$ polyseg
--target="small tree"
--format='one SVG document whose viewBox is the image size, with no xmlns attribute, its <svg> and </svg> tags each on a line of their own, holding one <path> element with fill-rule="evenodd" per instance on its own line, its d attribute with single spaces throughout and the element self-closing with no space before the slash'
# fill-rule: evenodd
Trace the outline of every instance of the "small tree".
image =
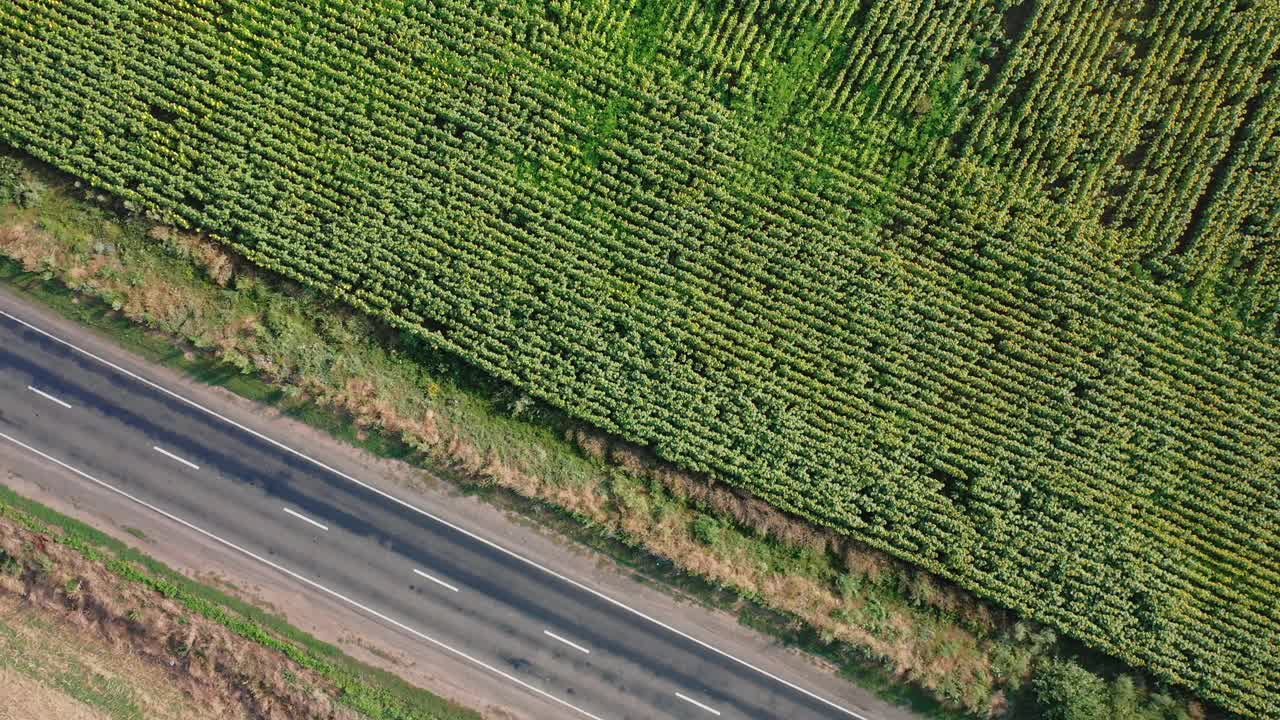
<svg viewBox="0 0 1280 720">
<path fill-rule="evenodd" d="M 1108 690 L 1105 681 L 1072 661 L 1055 659 L 1045 663 L 1037 670 L 1033 683 L 1037 700 L 1044 710 L 1043 717 L 1047 720 L 1103 720 L 1109 716 Z"/>
</svg>

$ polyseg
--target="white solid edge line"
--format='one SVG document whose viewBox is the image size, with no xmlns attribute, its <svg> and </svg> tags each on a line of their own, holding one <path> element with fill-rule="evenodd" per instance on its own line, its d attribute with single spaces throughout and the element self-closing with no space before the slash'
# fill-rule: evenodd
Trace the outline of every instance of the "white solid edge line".
<svg viewBox="0 0 1280 720">
<path fill-rule="evenodd" d="M 721 716 L 721 712 L 700 702 L 686 696 L 679 692 L 674 693 L 679 698 L 704 710 L 717 716 Z"/>
<path fill-rule="evenodd" d="M 257 438 L 275 446 L 393 502 L 444 525 L 515 559 L 538 569 L 556 578 L 723 657 L 858 720 L 871 719 L 752 664 L 619 601 L 605 594 L 478 535 L 341 471 L 180 395 L 158 384 L 77 346 L 0 309 L 0 314 L 24 326 L 190 406 L 196 408 Z"/>
<path fill-rule="evenodd" d="M 158 446 L 153 446 L 153 449 L 158 452 L 195 470 L 199 470 L 199 466 Z"/>
<path fill-rule="evenodd" d="M 325 531 L 328 531 L 328 527 L 310 518 L 287 507 L 282 507 L 283 511 L 295 517 L 313 525 Z"/>
<path fill-rule="evenodd" d="M 67 409 L 71 409 L 73 407 L 64 401 L 50 394 L 40 390 L 28 384 L 28 389 L 34 393 L 43 397 Z"/>
<path fill-rule="evenodd" d="M 548 630 L 544 629 L 543 633 L 547 636 L 573 648 L 585 654 L 590 654 L 590 650 L 582 646 L 568 640 Z"/>
<path fill-rule="evenodd" d="M 237 545 L 93 476 L 0 431 L 0 437 L 164 517 L 272 568 L 296 580 L 314 588 L 418 638 L 441 648 L 526 689 L 594 720 L 603 719 L 505 672 L 427 635 L 409 626 L 302 575 Z"/>
<path fill-rule="evenodd" d="M 446 588 L 454 592 L 459 592 L 458 588 L 446 582 L 424 572 L 415 568 L 413 572 L 418 575 Z"/>
</svg>

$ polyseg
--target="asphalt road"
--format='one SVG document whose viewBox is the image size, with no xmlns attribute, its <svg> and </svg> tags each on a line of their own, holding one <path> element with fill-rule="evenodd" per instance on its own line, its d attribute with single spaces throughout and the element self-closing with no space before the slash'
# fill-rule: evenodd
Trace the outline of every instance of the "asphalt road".
<svg viewBox="0 0 1280 720">
<path fill-rule="evenodd" d="M 804 688 L 805 666 L 786 679 L 757 669 L 753 664 L 715 649 L 715 638 L 698 638 L 549 569 L 503 546 L 500 538 L 484 538 L 305 455 L 144 379 L 145 368 L 116 366 L 0 310 L 0 439 L 135 500 L 139 512 L 162 512 L 186 532 L 200 532 L 276 568 L 316 592 L 329 595 L 416 638 L 433 651 L 461 656 L 559 709 L 558 717 L 622 720 L 738 718 L 800 720 L 870 717 Z"/>
</svg>

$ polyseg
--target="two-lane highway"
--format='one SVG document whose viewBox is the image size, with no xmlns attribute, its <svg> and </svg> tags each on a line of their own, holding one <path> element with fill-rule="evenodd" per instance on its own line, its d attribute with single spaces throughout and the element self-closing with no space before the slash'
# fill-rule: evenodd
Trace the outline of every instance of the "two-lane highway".
<svg viewBox="0 0 1280 720">
<path fill-rule="evenodd" d="M 454 654 L 562 708 L 562 716 L 620 720 L 740 718 L 803 720 L 844 717 L 870 719 L 839 702 L 806 690 L 800 681 L 779 677 L 714 647 L 714 638 L 696 638 L 479 535 L 233 421 L 108 360 L 72 344 L 14 314 L 0 311 L 0 438 L 82 478 L 129 497 L 144 511 L 162 513 L 175 523 L 175 532 L 198 532 L 282 572 L 316 592 L 323 593 L 422 641 L 425 650 Z"/>
</svg>

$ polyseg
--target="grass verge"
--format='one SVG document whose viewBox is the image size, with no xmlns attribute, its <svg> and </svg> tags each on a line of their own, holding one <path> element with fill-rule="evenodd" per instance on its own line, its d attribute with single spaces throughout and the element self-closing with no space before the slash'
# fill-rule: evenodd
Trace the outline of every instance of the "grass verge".
<svg viewBox="0 0 1280 720">
<path fill-rule="evenodd" d="M 146 588 L 256 644 L 279 653 L 330 682 L 338 690 L 337 700 L 372 720 L 479 720 L 480 714 L 458 706 L 427 691 L 411 686 L 395 675 L 358 662 L 331 645 L 322 642 L 273 615 L 211 587 L 195 581 L 101 531 L 15 493 L 9 488 L 0 484 L 0 516 L 37 533 L 46 535 L 90 561 L 103 564 L 113 575 Z"/>
</svg>

